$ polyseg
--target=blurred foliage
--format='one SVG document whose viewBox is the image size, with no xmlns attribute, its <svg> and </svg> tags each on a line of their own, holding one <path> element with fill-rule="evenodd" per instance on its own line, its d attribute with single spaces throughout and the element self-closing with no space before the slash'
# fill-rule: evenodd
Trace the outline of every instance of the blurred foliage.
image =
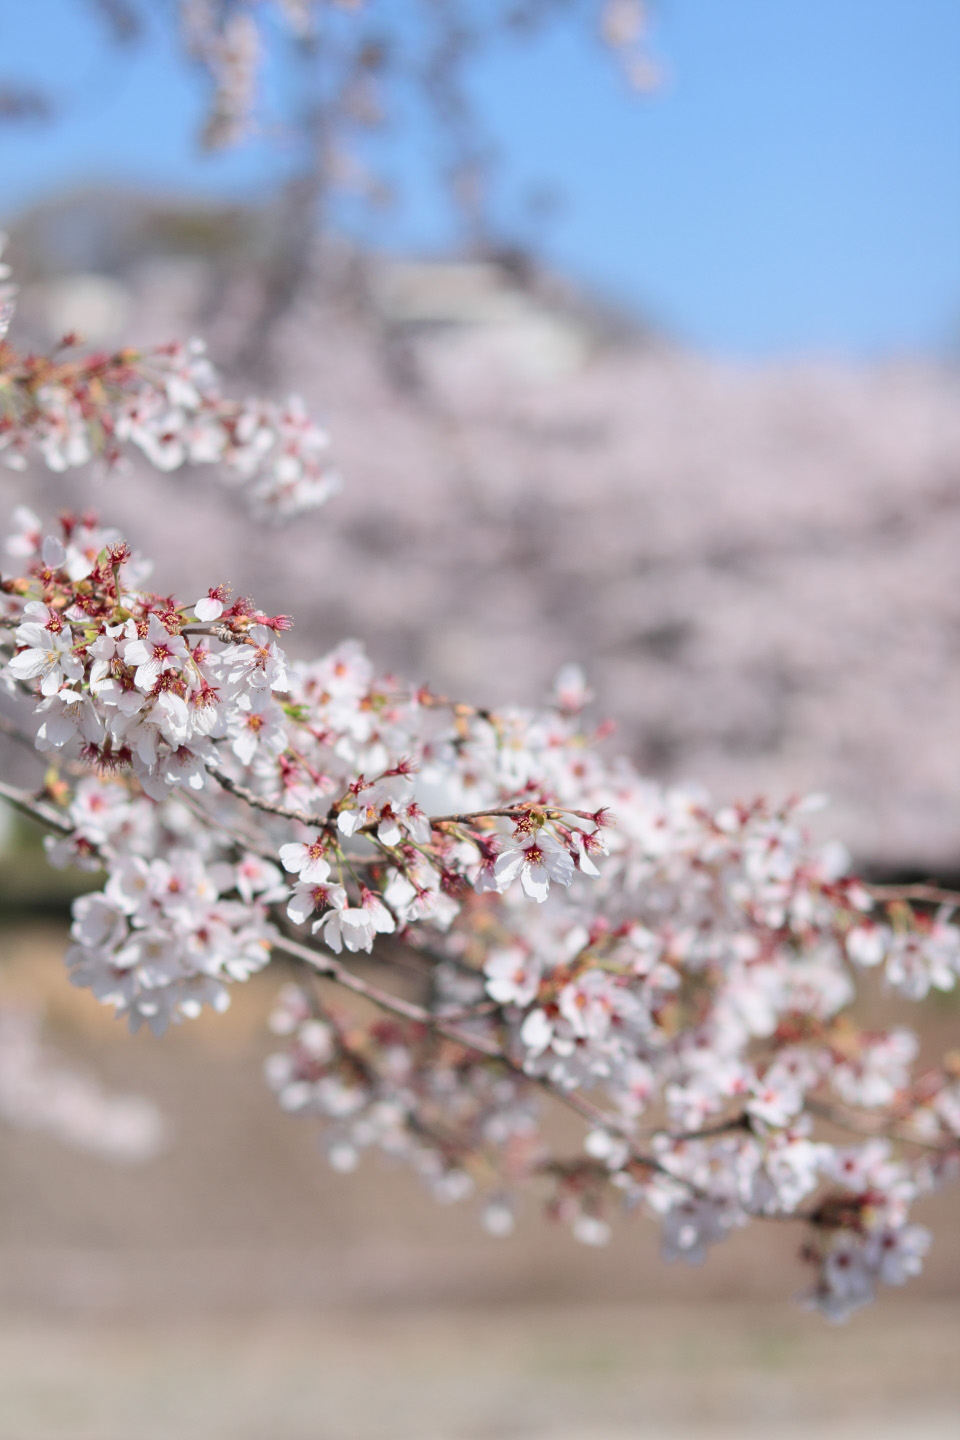
<svg viewBox="0 0 960 1440">
<path fill-rule="evenodd" d="M 53 869 L 48 863 L 44 850 L 42 829 L 30 821 L 17 817 L 11 828 L 0 862 L 0 920 L 21 916 L 54 917 L 68 916 L 71 900 L 79 894 L 99 888 L 103 878 L 98 872 L 86 872 L 73 868 L 62 870 Z"/>
</svg>

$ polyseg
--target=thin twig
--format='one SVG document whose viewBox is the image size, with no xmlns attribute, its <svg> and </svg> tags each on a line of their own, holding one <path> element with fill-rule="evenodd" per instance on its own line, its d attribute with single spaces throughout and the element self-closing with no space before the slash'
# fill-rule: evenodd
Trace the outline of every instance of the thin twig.
<svg viewBox="0 0 960 1440">
<path fill-rule="evenodd" d="M 12 718 L 0 713 L 0 732 L 24 747 L 30 750 L 32 754 L 37 754 L 34 740 L 31 736 L 20 728 Z"/>
<path fill-rule="evenodd" d="M 328 979 L 387 1012 L 420 1025 L 500 1065 L 529 1084 L 539 1088 L 594 1127 L 613 1132 L 626 1142 L 631 1162 L 681 1186 L 696 1198 L 709 1199 L 709 1193 L 687 1178 L 675 1174 L 653 1156 L 637 1150 L 622 1124 L 579 1093 L 558 1088 L 546 1077 L 530 1073 L 496 1043 L 461 1029 L 456 1022 L 486 1012 L 486 1005 L 442 1017 L 365 981 L 332 955 L 307 946 L 279 934 L 274 939 L 272 948 L 309 966 L 312 972 Z M 73 834 L 75 827 L 29 793 L 0 781 L 0 797 L 19 811 L 63 835 Z M 955 1147 L 935 1146 L 911 1136 L 872 1126 L 867 1129 L 824 1105 L 808 1100 L 808 1108 L 822 1117 L 864 1134 L 885 1133 L 947 1154 Z M 739 1116 L 702 1131 L 677 1137 L 660 1130 L 669 1139 L 696 1140 L 742 1128 L 745 1122 Z M 808 1212 L 762 1212 L 749 1212 L 753 1218 L 802 1221 L 812 1219 Z M 460 821 L 498 812 L 479 812 L 469 817 L 441 817 Z"/>
<path fill-rule="evenodd" d="M 72 834 L 75 827 L 29 793 L 0 781 L 0 798 L 25 815 L 64 835 Z"/>
<path fill-rule="evenodd" d="M 246 835 L 239 829 L 235 829 L 210 813 L 205 807 L 196 793 L 183 788 L 180 792 L 179 798 L 201 822 L 218 831 L 222 837 L 238 848 L 258 856 L 268 862 L 277 864 L 277 856 L 275 851 L 260 845 L 258 841 Z"/>
<path fill-rule="evenodd" d="M 696 1198 L 709 1199 L 709 1194 L 691 1180 L 674 1174 L 654 1157 L 637 1150 L 621 1123 L 577 1092 L 563 1090 L 553 1085 L 547 1077 L 531 1074 L 500 1047 L 482 1037 L 462 1030 L 453 1020 L 467 1017 L 464 1013 L 443 1017 L 381 989 L 357 975 L 333 956 L 280 935 L 273 940 L 273 948 L 308 965 L 313 973 L 327 978 L 389 1013 L 418 1024 L 502 1066 L 529 1084 L 542 1090 L 591 1125 L 618 1134 L 627 1144 L 631 1162 L 678 1184 Z M 71 834 L 75 828 L 27 793 L 0 781 L 0 797 L 24 813 L 62 834 Z M 756 1218 L 799 1219 L 810 1218 L 801 1213 L 795 1214 L 753 1212 Z"/>
<path fill-rule="evenodd" d="M 316 972 L 334 981 L 352 992 L 361 996 L 382 1009 L 415 1023 L 436 1027 L 428 1011 L 419 1006 L 404 1000 L 364 980 L 330 954 L 316 950 L 284 936 L 279 936 L 273 942 L 274 948 L 307 964 Z M 484 1052 L 496 1059 L 499 1055 L 498 1051 L 488 1049 Z"/>
<path fill-rule="evenodd" d="M 282 936 L 273 943 L 276 948 L 303 961 L 315 970 L 388 1012 L 417 1023 L 503 1066 L 530 1084 L 545 1091 L 594 1127 L 612 1131 L 622 1137 L 630 1148 L 631 1158 L 638 1164 L 695 1191 L 693 1183 L 674 1175 L 652 1156 L 635 1150 L 619 1122 L 578 1093 L 557 1088 L 545 1077 L 530 1073 L 499 1046 L 481 1037 L 462 1030 L 441 1017 L 364 981 L 335 958 Z"/>
<path fill-rule="evenodd" d="M 930 883 L 914 883 L 903 885 L 865 884 L 864 887 L 873 898 L 884 901 L 911 900 L 927 903 L 960 906 L 960 892 L 949 890 Z"/>
<path fill-rule="evenodd" d="M 479 819 L 497 817 L 514 819 L 528 814 L 532 807 L 537 809 L 553 807 L 540 807 L 531 802 L 525 802 L 511 806 L 500 808 L 494 808 L 461 814 L 457 814 L 429 817 L 431 826 L 443 824 L 464 824 L 468 825 Z"/>
<path fill-rule="evenodd" d="M 943 1145 L 925 1139 L 900 1126 L 875 1122 L 866 1117 L 856 1116 L 831 1104 L 807 1097 L 805 1108 L 812 1114 L 838 1127 L 859 1135 L 888 1138 L 911 1144 L 936 1153 L 947 1154 L 956 1153 L 957 1145 Z"/>
<path fill-rule="evenodd" d="M 253 791 L 216 769 L 210 769 L 208 772 L 222 788 L 251 806 L 265 813 L 300 822 L 309 828 L 326 829 L 331 828 L 330 816 L 321 816 L 288 807 L 260 796 Z"/>
<path fill-rule="evenodd" d="M 210 774 L 227 791 L 251 806 L 266 813 L 302 823 L 309 828 L 330 831 L 336 827 L 336 819 L 330 815 L 318 815 L 285 806 L 279 802 L 266 799 L 218 770 L 210 770 Z M 446 824 L 470 824 L 477 820 L 490 817 L 501 817 L 515 819 L 528 813 L 532 807 L 529 802 L 508 807 L 493 808 L 467 813 L 428 817 L 431 826 Z M 379 822 L 373 822 L 357 829 L 354 833 L 363 834 L 375 831 Z"/>
</svg>

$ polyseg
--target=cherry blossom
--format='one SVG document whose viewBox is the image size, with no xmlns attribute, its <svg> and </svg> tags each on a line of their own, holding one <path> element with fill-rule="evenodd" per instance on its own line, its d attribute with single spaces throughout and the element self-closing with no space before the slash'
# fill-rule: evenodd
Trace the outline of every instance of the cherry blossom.
<svg viewBox="0 0 960 1440">
<path fill-rule="evenodd" d="M 45 826 L 50 863 L 77 866 L 100 884 L 74 901 L 68 977 L 128 1023 L 155 1032 L 229 1005 L 233 986 L 279 961 L 300 977 L 282 989 L 271 1028 L 283 1043 L 266 1070 L 281 1107 L 318 1125 L 330 1164 L 347 1171 L 372 1149 L 409 1164 L 437 1201 L 471 1200 L 491 1233 L 508 1234 L 525 1191 L 534 1191 L 581 1244 L 602 1245 L 621 1215 L 644 1214 L 660 1227 L 664 1256 L 697 1264 L 737 1229 L 767 1220 L 796 1225 L 812 1303 L 836 1319 L 918 1272 L 930 1240 L 911 1206 L 960 1170 L 960 1067 L 955 1054 L 925 1060 L 904 1015 L 907 1004 L 955 987 L 960 970 L 959 897 L 926 885 L 887 890 L 855 879 L 841 846 L 814 843 L 806 828 L 815 799 L 716 805 L 698 788 L 653 785 L 584 718 L 590 695 L 580 672 L 564 669 L 545 705 L 490 712 L 379 671 L 356 641 L 309 660 L 286 653 L 290 617 L 266 614 L 212 575 L 195 577 L 188 601 L 149 590 L 150 564 L 96 516 L 64 516 L 55 529 L 21 506 L 5 551 L 16 569 L 0 582 L 0 672 L 12 729 L 38 756 L 31 789 L 0 782 L 0 797 Z M 137 446 L 164 467 L 204 458 L 269 488 L 280 510 L 319 479 L 308 462 L 316 441 L 300 410 L 221 404 L 200 349 L 53 363 L 6 358 L 15 403 L 0 432 L 8 458 L 36 448 L 55 470 L 93 452 L 89 414 L 77 397 L 97 381 L 99 436 Z M 859 1023 L 864 982 L 896 997 L 898 1021 L 884 1029 Z M 555 1110 L 575 1115 L 580 1138 L 561 1145 Z"/>
<path fill-rule="evenodd" d="M 340 486 L 328 462 L 329 437 L 309 419 L 295 397 L 282 405 L 260 400 L 226 401 L 220 394 L 217 376 L 198 340 L 140 351 L 129 349 L 110 354 L 74 353 L 75 345 L 63 345 L 55 357 L 18 356 L 4 343 L 5 409 L 0 421 L 0 462 L 21 470 L 33 451 L 55 472 L 64 472 L 97 459 L 108 468 L 120 465 L 126 451 L 135 451 L 156 468 L 167 472 L 188 465 L 216 465 L 224 476 L 247 492 L 252 509 L 266 518 L 288 518 L 324 503 Z M 67 569 L 73 579 L 84 579 L 100 546 L 83 525 L 67 542 Z M 22 506 L 11 545 L 20 554 L 35 534 L 31 511 Z M 200 600 L 202 612 L 212 617 L 213 596 Z"/>
<path fill-rule="evenodd" d="M 64 685 L 79 678 L 82 673 L 82 666 L 73 652 L 73 637 L 69 626 L 65 628 L 59 616 L 51 612 L 40 602 L 29 602 L 24 611 L 25 620 L 18 628 L 16 634 L 17 644 L 21 647 L 9 663 L 9 673 L 16 680 L 40 680 L 40 693 L 44 696 L 55 696 Z"/>
<path fill-rule="evenodd" d="M 493 868 L 493 875 L 498 888 L 505 889 L 519 876 L 523 890 L 530 897 L 540 902 L 546 901 L 551 881 L 563 885 L 569 885 L 574 875 L 574 864 L 569 854 L 549 835 L 539 832 L 519 837 L 519 843 L 506 848 L 498 855 Z"/>
</svg>

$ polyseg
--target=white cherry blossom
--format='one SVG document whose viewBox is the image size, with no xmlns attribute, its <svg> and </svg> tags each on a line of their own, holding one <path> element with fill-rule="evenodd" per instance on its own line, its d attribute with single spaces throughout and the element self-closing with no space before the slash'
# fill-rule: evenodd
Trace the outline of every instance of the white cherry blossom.
<svg viewBox="0 0 960 1440">
<path fill-rule="evenodd" d="M 571 884 L 575 871 L 572 857 L 551 836 L 540 830 L 501 851 L 493 865 L 493 874 L 499 888 L 504 891 L 518 876 L 524 891 L 529 897 L 543 903 L 549 894 L 551 881 L 565 886 Z"/>
</svg>

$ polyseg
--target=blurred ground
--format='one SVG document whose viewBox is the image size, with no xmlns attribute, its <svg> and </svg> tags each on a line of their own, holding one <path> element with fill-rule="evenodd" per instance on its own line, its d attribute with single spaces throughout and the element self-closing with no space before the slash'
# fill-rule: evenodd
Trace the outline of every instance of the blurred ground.
<svg viewBox="0 0 960 1440">
<path fill-rule="evenodd" d="M 88 995 L 63 983 L 61 927 L 4 927 L 0 1003 L 45 1002 L 47 1035 L 68 1062 L 90 1069 L 114 1092 L 137 1092 L 159 1103 L 169 1128 L 169 1148 L 149 1163 L 124 1167 L 7 1125 L 0 1132 L 0 1440 L 501 1440 L 756 1440 L 952 1438 L 960 1411 L 960 1232 L 952 1193 L 921 1211 L 937 1239 L 924 1276 L 838 1331 L 790 1303 L 804 1282 L 789 1227 L 756 1228 L 718 1247 L 703 1270 L 664 1265 L 648 1222 L 619 1223 L 610 1247 L 591 1251 L 543 1220 L 531 1196 L 514 1238 L 495 1241 L 481 1230 L 475 1203 L 439 1208 L 407 1173 L 368 1159 L 354 1176 L 335 1176 L 319 1153 L 310 1123 L 280 1115 L 261 1080 L 262 1018 L 277 977 L 238 987 L 229 1014 L 185 1026 L 162 1040 L 128 1036 Z M 957 1026 L 955 1010 L 927 1015 L 927 1036 L 939 1041 Z"/>
<path fill-rule="evenodd" d="M 64 983 L 64 931 L 27 926 L 4 930 L 0 1003 L 45 1001 L 47 1034 L 63 1059 L 93 1072 L 114 1093 L 139 1093 L 159 1106 L 167 1123 L 170 1145 L 149 1163 L 123 1166 L 66 1146 L 50 1135 L 4 1126 L 0 1194 L 0 1305 L 41 1312 L 204 1314 L 277 1308 L 335 1311 L 346 1306 L 569 1304 L 710 1299 L 787 1301 L 807 1283 L 796 1256 L 799 1238 L 788 1225 L 753 1226 L 716 1247 L 703 1269 L 662 1263 L 655 1227 L 642 1220 L 617 1222 L 613 1243 L 598 1250 L 575 1243 L 565 1228 L 544 1222 L 537 1195 L 527 1196 L 514 1237 L 494 1240 L 480 1227 L 480 1198 L 442 1207 L 427 1196 L 411 1173 L 370 1155 L 352 1175 L 335 1174 L 318 1148 L 318 1130 L 311 1121 L 282 1114 L 262 1079 L 263 1059 L 278 1043 L 265 1033 L 264 1019 L 283 976 L 268 972 L 233 990 L 230 1011 L 176 1027 L 159 1041 L 145 1032 L 134 1038 L 86 993 Z M 933 1257 L 909 1295 L 953 1299 L 960 1297 L 960 1228 L 956 1224 L 956 1195 L 948 1191 L 917 1210 L 938 1235 Z M 948 1002 L 917 1011 L 930 1050 L 941 1054 L 957 1037 L 957 1009 Z M 578 1149 L 581 1131 L 575 1126 L 567 1138 Z"/>
<path fill-rule="evenodd" d="M 864 1317 L 839 1334 L 787 1311 L 702 1304 L 697 1307 L 580 1307 L 367 1314 L 343 1313 L 336 1319 L 277 1315 L 131 1326 L 0 1323 L 0 1440 L 314 1440 L 761 1440 L 954 1440 L 960 1409 L 960 1385 L 956 1371 L 960 1308 L 946 1305 L 899 1306 Z"/>
</svg>

